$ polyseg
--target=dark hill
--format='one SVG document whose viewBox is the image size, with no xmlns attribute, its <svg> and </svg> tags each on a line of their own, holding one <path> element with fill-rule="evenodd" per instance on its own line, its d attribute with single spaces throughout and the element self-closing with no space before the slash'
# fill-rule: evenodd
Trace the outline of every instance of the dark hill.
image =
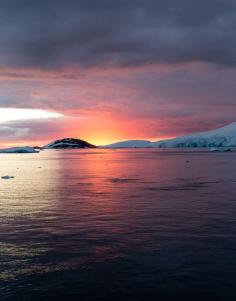
<svg viewBox="0 0 236 301">
<path fill-rule="evenodd" d="M 63 138 L 65 139 L 56 140 L 52 142 L 45 146 L 44 147 L 44 148 L 51 149 L 58 149 L 75 148 L 96 148 L 96 146 L 85 141 L 80 139 L 72 138 Z"/>
</svg>

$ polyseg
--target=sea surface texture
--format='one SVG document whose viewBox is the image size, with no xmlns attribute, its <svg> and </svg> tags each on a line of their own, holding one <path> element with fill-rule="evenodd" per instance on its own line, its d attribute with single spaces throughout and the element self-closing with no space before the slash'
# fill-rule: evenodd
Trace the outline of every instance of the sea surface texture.
<svg viewBox="0 0 236 301">
<path fill-rule="evenodd" d="M 205 151 L 173 151 L 153 149 L 112 150 L 97 149 L 93 150 L 50 150 L 35 154 L 1 154 L 0 159 L 0 300 L 68 300 L 95 301 L 202 300 L 236 300 L 236 153 L 212 153 Z"/>
</svg>

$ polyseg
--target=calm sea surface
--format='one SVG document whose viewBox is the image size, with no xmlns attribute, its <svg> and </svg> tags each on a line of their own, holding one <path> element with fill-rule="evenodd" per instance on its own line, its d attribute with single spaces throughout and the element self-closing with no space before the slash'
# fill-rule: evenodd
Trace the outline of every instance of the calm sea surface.
<svg viewBox="0 0 236 301">
<path fill-rule="evenodd" d="M 236 300 L 236 153 L 213 153 L 190 151 L 170 151 L 150 149 L 122 150 L 97 150 L 43 151 L 39 154 L 1 154 L 0 159 L 0 176 L 10 175 L 16 178 L 5 180 L 0 178 L 0 300 L 97 300 L 101 301 L 166 300 Z"/>
</svg>

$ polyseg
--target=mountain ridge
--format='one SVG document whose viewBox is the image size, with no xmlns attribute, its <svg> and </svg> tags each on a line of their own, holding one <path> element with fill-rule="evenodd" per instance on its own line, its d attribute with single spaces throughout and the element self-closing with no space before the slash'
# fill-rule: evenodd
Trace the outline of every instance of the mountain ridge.
<svg viewBox="0 0 236 301">
<path fill-rule="evenodd" d="M 234 122 L 220 128 L 206 131 L 198 132 L 190 134 L 185 135 L 171 139 L 162 140 L 153 142 L 146 140 L 129 140 L 118 142 L 104 146 L 107 148 L 139 148 L 146 147 L 169 148 L 182 148 L 211 147 L 236 147 L 236 122 Z"/>
</svg>

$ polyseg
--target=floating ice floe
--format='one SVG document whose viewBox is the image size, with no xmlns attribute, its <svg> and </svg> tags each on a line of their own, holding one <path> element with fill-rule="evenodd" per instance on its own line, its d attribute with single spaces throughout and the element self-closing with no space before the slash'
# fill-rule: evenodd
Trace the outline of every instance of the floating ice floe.
<svg viewBox="0 0 236 301">
<path fill-rule="evenodd" d="M 210 152 L 230 152 L 231 150 L 231 148 L 210 148 Z"/>
</svg>

